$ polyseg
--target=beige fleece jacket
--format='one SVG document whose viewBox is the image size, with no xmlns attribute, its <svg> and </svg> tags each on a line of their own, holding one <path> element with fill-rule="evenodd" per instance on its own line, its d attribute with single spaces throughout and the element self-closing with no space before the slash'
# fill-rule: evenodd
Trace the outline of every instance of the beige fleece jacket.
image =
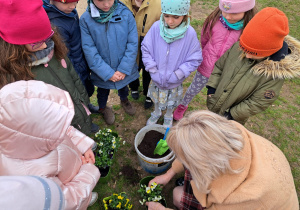
<svg viewBox="0 0 300 210">
<path fill-rule="evenodd" d="M 243 159 L 235 159 L 231 160 L 231 165 L 233 169 L 245 168 L 240 174 L 224 174 L 212 181 L 210 187 L 211 191 L 207 194 L 201 193 L 197 188 L 193 180 L 191 183 L 195 196 L 202 206 L 208 209 L 236 210 L 247 209 L 274 209 L 295 210 L 299 209 L 299 205 L 296 191 L 289 163 L 283 153 L 273 144 L 269 141 L 249 131 L 240 124 L 235 122 L 234 123 L 242 132 L 244 137 L 245 143 L 243 150 L 239 152 Z M 172 169 L 177 173 L 184 170 L 183 166 L 177 158 L 172 165 Z"/>
</svg>

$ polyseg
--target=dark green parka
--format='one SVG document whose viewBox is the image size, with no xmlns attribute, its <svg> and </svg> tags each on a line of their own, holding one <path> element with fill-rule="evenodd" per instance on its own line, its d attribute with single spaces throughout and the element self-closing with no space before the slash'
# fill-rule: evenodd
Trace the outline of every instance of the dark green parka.
<svg viewBox="0 0 300 210">
<path fill-rule="evenodd" d="M 278 97 L 285 79 L 289 79 L 300 76 L 300 42 L 292 37 L 288 36 L 285 39 L 291 53 L 285 56 L 285 58 L 279 61 L 273 61 L 269 59 L 258 60 L 254 60 L 246 58 L 242 58 L 242 50 L 239 49 L 239 42 L 235 43 L 215 64 L 215 66 L 207 84 L 209 88 L 215 89 L 215 93 L 207 97 L 207 106 L 210 111 L 226 116 L 229 113 L 235 121 L 244 124 L 250 116 L 254 115 L 263 111 L 269 107 Z"/>
<path fill-rule="evenodd" d="M 57 87 L 69 92 L 73 102 L 75 111 L 75 114 L 71 124 L 73 126 L 80 131 L 87 135 L 91 134 L 91 117 L 87 113 L 83 105 L 84 104 L 87 108 L 89 103 L 89 98 L 85 89 L 78 75 L 75 71 L 69 59 L 66 57 L 65 63 L 57 60 L 54 54 L 53 58 L 46 64 L 47 65 L 42 64 L 32 67 L 32 71 L 35 76 L 35 80 L 39 80 Z M 67 67 L 65 69 L 62 64 Z"/>
</svg>

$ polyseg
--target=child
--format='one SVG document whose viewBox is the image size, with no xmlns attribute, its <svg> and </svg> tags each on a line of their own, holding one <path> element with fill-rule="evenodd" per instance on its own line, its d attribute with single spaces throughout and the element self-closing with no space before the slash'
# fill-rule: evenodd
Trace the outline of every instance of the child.
<svg viewBox="0 0 300 210">
<path fill-rule="evenodd" d="M 203 61 L 199 67 L 192 82 L 186 92 L 181 103 L 174 112 L 174 119 L 179 120 L 183 117 L 184 113 L 187 109 L 190 102 L 202 89 L 206 84 L 210 76 L 216 61 L 238 40 L 241 33 L 247 24 L 256 13 L 255 0 L 244 0 L 240 1 L 230 0 L 219 0 L 219 5 L 206 19 L 203 26 L 201 34 L 201 41 L 203 56 Z"/>
<path fill-rule="evenodd" d="M 183 89 L 182 84 L 185 78 L 186 78 L 199 66 L 202 61 L 202 54 L 199 42 L 195 30 L 189 25 L 190 21 L 188 14 L 190 6 L 190 0 L 162 0 L 161 4 L 162 10 L 160 21 L 155 22 L 145 37 L 142 46 L 143 61 L 145 66 L 146 71 L 149 71 L 153 82 L 151 84 L 149 88 L 148 95 L 154 102 L 155 110 L 151 113 L 151 117 L 147 120 L 147 125 L 155 124 L 161 116 L 161 110 L 167 109 L 164 119 L 164 127 L 171 127 L 173 122 L 173 110 L 181 102 Z"/>
<path fill-rule="evenodd" d="M 34 176 L 0 176 L 0 196 L 1 194 L 0 203 L 1 209 L 9 209 L 13 210 L 28 209 L 38 209 L 59 210 L 63 210 L 64 204 L 64 197 L 61 189 L 56 183 L 49 179 L 44 177 Z M 51 200 L 48 200 L 50 196 Z"/>
<path fill-rule="evenodd" d="M 62 190 L 65 200 L 65 205 L 60 209 L 86 209 L 89 204 L 97 201 L 97 193 L 91 193 L 100 177 L 99 169 L 94 165 L 95 159 L 91 147 L 94 141 L 70 125 L 74 115 L 74 105 L 69 93 L 58 88 L 40 81 L 18 81 L 4 86 L 0 91 L 0 134 L 0 176 L 23 175 L 35 175 L 49 178 L 58 184 Z"/>
<path fill-rule="evenodd" d="M 295 39 L 287 35 L 289 34 L 288 20 L 283 12 L 275 8 L 270 7 L 262 10 L 254 16 L 254 17 L 248 24 L 240 37 L 240 41 L 234 44 L 216 63 L 211 76 L 207 84 L 208 90 L 207 105 L 209 110 L 219 114 L 243 124 L 247 121 L 248 117 L 261 112 L 268 108 L 278 97 L 285 79 L 291 79 L 300 75 L 300 43 Z"/>
<path fill-rule="evenodd" d="M 53 85 L 69 92 L 75 107 L 75 114 L 71 125 L 87 135 L 92 132 L 96 132 L 100 129 L 96 124 L 92 124 L 87 107 L 89 103 L 89 98 L 84 87 L 81 82 L 71 63 L 67 57 L 67 50 L 58 34 L 52 30 L 48 17 L 42 5 L 42 1 L 33 1 L 27 0 L 21 1 L 11 0 L 13 1 L 0 0 L 0 55 L 0 88 L 9 83 L 20 80 L 29 80 L 33 79 L 40 80 Z M 15 20 L 20 18 L 19 14 L 23 14 L 20 22 Z"/>
<path fill-rule="evenodd" d="M 117 89 L 121 101 L 121 105 L 129 115 L 135 115 L 135 109 L 128 100 L 127 96 L 129 91 L 127 85 L 139 77 L 136 61 L 138 42 L 136 23 L 132 14 L 127 7 L 117 0 L 88 0 L 88 7 L 86 12 L 81 16 L 80 21 L 82 44 L 83 50 L 89 66 L 92 71 L 91 78 L 94 85 L 97 86 L 97 95 L 99 107 L 99 111 L 103 116 L 107 124 L 113 124 L 115 119 L 114 113 L 111 108 L 107 106 L 107 102 L 110 90 L 111 89 Z"/>
<path fill-rule="evenodd" d="M 87 91 L 89 98 L 93 95 L 94 90 L 94 86 L 90 79 L 90 71 L 88 67 L 87 63 L 84 57 L 81 45 L 81 37 L 79 23 L 79 18 L 77 13 L 76 6 L 79 0 L 43 0 L 44 5 L 43 6 L 49 18 L 51 23 L 56 26 L 60 34 L 63 38 L 66 45 L 68 49 L 68 57 L 71 61 L 75 70 L 79 76 Z M 89 109 L 92 113 L 97 113 L 99 108 L 89 103 L 88 105 Z"/>
<path fill-rule="evenodd" d="M 161 11 L 161 0 L 146 0 L 148 1 L 140 0 L 121 0 L 132 12 L 134 14 L 137 26 L 139 42 L 138 57 L 137 55 L 138 68 L 139 72 L 142 68 L 142 73 L 143 93 L 146 97 L 145 103 L 144 104 L 144 108 L 147 109 L 151 108 L 153 105 L 153 101 L 147 95 L 149 86 L 151 79 L 149 72 L 145 71 L 145 67 L 142 61 L 141 47 L 141 43 L 149 30 L 153 23 L 160 19 Z M 139 78 L 129 84 L 129 86 L 131 89 L 131 94 L 132 98 L 136 100 L 139 98 L 139 94 L 138 90 L 140 83 Z"/>
</svg>

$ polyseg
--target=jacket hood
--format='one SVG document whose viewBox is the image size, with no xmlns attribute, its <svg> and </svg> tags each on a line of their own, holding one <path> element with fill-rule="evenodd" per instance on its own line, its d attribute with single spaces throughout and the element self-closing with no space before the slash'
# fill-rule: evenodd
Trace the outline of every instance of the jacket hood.
<svg viewBox="0 0 300 210">
<path fill-rule="evenodd" d="M 63 17 L 68 17 L 73 18 L 77 16 L 77 10 L 75 9 L 69 14 L 67 14 L 61 11 L 56 7 L 54 5 L 50 4 L 50 0 L 43 0 L 43 6 L 50 20 L 54 18 Z"/>
<path fill-rule="evenodd" d="M 284 41 L 288 44 L 289 49 L 291 53 L 285 56 L 285 58 L 279 61 L 273 61 L 269 59 L 263 60 L 265 61 L 260 62 L 251 69 L 254 75 L 258 75 L 259 76 L 263 75 L 267 77 L 271 77 L 274 79 L 291 79 L 300 76 L 300 42 L 296 39 L 288 35 L 289 36 L 286 36 Z"/>
<path fill-rule="evenodd" d="M 20 81 L 6 85 L 0 91 L 0 152 L 11 158 L 22 159 L 28 159 L 39 158 L 47 154 L 58 146 L 66 137 L 66 132 L 69 127 L 74 115 L 74 108 L 72 100 L 69 93 L 58 88 L 40 81 L 35 81 Z"/>
</svg>

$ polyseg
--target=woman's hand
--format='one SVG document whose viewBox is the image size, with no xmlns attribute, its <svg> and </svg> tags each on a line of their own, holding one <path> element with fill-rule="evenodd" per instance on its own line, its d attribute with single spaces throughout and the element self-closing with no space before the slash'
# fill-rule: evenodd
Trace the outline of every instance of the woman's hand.
<svg viewBox="0 0 300 210">
<path fill-rule="evenodd" d="M 148 205 L 148 210 L 165 210 L 165 207 L 161 204 L 157 202 L 146 202 L 147 207 Z"/>
<path fill-rule="evenodd" d="M 156 182 L 157 184 L 166 185 L 173 177 L 176 174 L 172 169 L 171 167 L 165 174 L 158 176 L 157 175 L 154 179 L 150 180 L 148 186 L 150 187 L 153 182 Z"/>
<path fill-rule="evenodd" d="M 91 163 L 94 164 L 95 162 L 95 157 L 93 151 L 90 149 L 89 149 L 84 153 L 84 157 L 87 163 Z"/>
</svg>

